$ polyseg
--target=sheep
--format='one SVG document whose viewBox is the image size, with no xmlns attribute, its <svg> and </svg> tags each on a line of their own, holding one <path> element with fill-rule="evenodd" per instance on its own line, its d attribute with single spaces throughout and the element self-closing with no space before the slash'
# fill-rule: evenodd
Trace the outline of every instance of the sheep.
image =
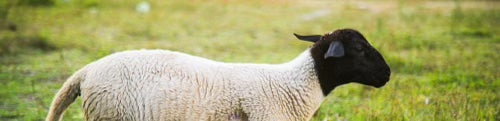
<svg viewBox="0 0 500 121">
<path fill-rule="evenodd" d="M 88 120 L 227 120 L 265 120 L 280 121 L 309 120 L 313 115 L 327 95 L 338 86 L 349 83 L 354 82 L 376 87 L 382 87 L 389 81 L 391 70 L 379 52 L 371 46 L 361 33 L 353 29 L 340 29 L 323 35 L 311 35 L 305 36 L 294 34 L 298 39 L 315 43 L 291 61 L 281 64 L 262 64 L 224 63 L 169 50 L 141 50 L 118 52 L 91 63 L 74 73 L 64 84 L 53 100 L 46 121 L 53 121 L 60 120 L 64 111 L 80 94 L 83 102 L 84 118 Z"/>
</svg>

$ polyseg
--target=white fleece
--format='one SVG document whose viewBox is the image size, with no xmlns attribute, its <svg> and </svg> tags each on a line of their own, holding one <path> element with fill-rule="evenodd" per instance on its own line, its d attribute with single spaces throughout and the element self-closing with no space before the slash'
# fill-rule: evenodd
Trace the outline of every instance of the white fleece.
<svg viewBox="0 0 500 121">
<path fill-rule="evenodd" d="M 318 81 L 309 48 L 295 59 L 287 63 L 274 65 L 264 64 L 224 63 L 182 53 L 165 50 L 143 50 L 119 52 L 103 58 L 88 65 L 80 71 L 81 79 L 80 88 L 86 120 L 136 120 L 140 121 L 155 120 L 233 120 L 244 119 L 260 121 L 276 121 L 309 120 L 317 109 L 324 98 Z"/>
</svg>

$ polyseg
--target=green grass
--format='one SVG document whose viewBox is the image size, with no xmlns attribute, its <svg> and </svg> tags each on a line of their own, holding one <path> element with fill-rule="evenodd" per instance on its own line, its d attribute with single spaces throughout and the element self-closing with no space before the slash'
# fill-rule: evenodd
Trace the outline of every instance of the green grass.
<svg viewBox="0 0 500 121">
<path fill-rule="evenodd" d="M 54 95 L 66 79 L 76 70 L 91 62 L 114 52 L 132 49 L 166 49 L 179 51 L 220 61 L 228 62 L 281 63 L 290 60 L 312 44 L 296 40 L 291 33 L 314 34 L 321 34 L 342 28 L 354 28 L 362 32 L 366 37 L 383 55 L 393 71 L 391 80 L 385 87 L 378 89 L 357 84 L 350 84 L 339 87 L 328 96 L 315 116 L 313 120 L 453 120 L 500 120 L 500 72 L 499 67 L 500 61 L 500 13 L 499 2 L 491 1 L 450 1 L 430 2 L 408 1 L 362 1 L 342 2 L 320 1 L 309 2 L 305 1 L 230 1 L 218 0 L 209 2 L 198 0 L 179 2 L 151 1 L 151 11 L 145 15 L 135 11 L 135 6 L 141 1 L 124 1 L 70 0 L 69 2 L 45 0 L 51 4 L 9 1 L 0 1 L 0 120 L 43 120 Z M 79 120 L 83 119 L 80 98 L 67 111 L 64 120 Z M 314 13 L 319 15 L 315 18 L 303 18 Z"/>
</svg>

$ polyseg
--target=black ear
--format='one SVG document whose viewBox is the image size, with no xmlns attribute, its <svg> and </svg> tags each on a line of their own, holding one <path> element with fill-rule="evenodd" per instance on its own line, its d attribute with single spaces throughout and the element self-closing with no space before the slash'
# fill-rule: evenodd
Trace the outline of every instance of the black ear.
<svg viewBox="0 0 500 121">
<path fill-rule="evenodd" d="M 315 42 L 320 40 L 321 39 L 321 35 L 309 35 L 305 36 L 299 35 L 295 33 L 293 34 L 300 40 L 308 41 L 311 42 Z"/>
<path fill-rule="evenodd" d="M 343 42 L 337 41 L 333 41 L 332 44 L 331 42 L 327 51 L 324 56 L 325 59 L 331 57 L 343 57 L 345 53 L 344 51 L 344 47 L 342 43 Z"/>
</svg>

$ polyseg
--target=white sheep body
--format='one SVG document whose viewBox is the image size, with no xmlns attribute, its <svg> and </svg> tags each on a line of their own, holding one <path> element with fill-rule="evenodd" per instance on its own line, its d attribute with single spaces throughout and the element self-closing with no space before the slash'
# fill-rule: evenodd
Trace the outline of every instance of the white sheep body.
<svg viewBox="0 0 500 121">
<path fill-rule="evenodd" d="M 295 59 L 287 63 L 274 65 L 268 64 L 247 64 L 218 62 L 182 53 L 165 50 L 143 50 L 119 52 L 103 58 L 86 66 L 69 79 L 66 85 L 78 84 L 70 81 L 72 79 L 79 81 L 86 120 L 224 120 L 243 119 L 254 120 L 308 120 L 318 108 L 324 97 L 314 69 L 313 60 L 308 49 Z"/>
</svg>

